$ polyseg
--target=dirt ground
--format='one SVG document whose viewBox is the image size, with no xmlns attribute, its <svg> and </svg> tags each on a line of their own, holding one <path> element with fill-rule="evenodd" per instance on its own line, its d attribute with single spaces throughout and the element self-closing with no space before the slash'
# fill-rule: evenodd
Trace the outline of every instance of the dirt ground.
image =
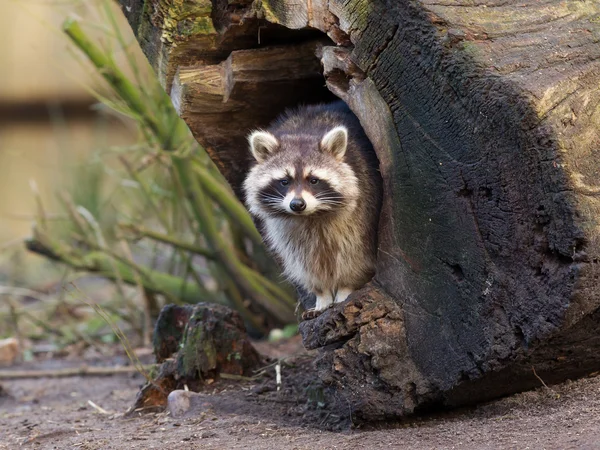
<svg viewBox="0 0 600 450">
<path fill-rule="evenodd" d="M 361 448 L 468 449 L 504 448 L 527 449 L 600 449 L 600 377 L 593 377 L 516 395 L 475 407 L 408 419 L 402 422 L 372 425 L 368 427 L 352 427 L 347 417 L 338 417 L 328 410 L 326 398 L 322 397 L 310 363 L 311 354 L 301 354 L 282 368 L 282 388 L 277 392 L 274 375 L 255 381 L 216 383 L 195 399 L 194 408 L 183 417 L 172 417 L 166 412 L 126 418 L 123 413 L 131 406 L 144 379 L 138 374 L 97 377 L 84 376 L 57 378 L 3 380 L 0 395 L 0 449 L 196 449 L 357 449 Z M 260 351 L 274 357 L 283 357 L 295 344 L 285 347 L 262 344 Z M 73 366 L 81 362 L 47 361 L 26 366 L 27 369 Z M 89 400 L 105 411 L 91 406 Z"/>
</svg>

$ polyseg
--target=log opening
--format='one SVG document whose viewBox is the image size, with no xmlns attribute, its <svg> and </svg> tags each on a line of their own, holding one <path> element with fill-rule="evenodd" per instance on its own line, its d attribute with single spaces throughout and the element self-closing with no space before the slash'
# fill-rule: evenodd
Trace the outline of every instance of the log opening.
<svg viewBox="0 0 600 450">
<path fill-rule="evenodd" d="M 313 104 L 333 101 L 336 97 L 327 89 L 318 53 L 320 48 L 332 43 L 323 33 L 304 33 L 290 29 L 285 44 L 279 44 L 279 39 L 261 39 L 261 46 L 257 48 L 232 51 L 227 57 L 218 63 L 206 65 L 180 66 L 174 74 L 171 90 L 171 97 L 178 112 L 185 119 L 197 139 L 207 150 L 231 184 L 237 194 L 241 196 L 240 186 L 251 163 L 246 137 L 252 130 L 265 127 L 286 109 L 303 104 Z M 278 36 L 284 35 L 278 30 Z"/>
</svg>

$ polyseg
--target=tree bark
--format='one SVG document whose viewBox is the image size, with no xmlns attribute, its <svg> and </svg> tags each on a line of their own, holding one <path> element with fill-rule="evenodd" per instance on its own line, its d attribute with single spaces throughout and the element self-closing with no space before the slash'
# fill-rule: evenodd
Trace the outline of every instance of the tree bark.
<svg viewBox="0 0 600 450">
<path fill-rule="evenodd" d="M 588 1 L 420 0 L 308 0 L 219 1 L 121 0 L 140 42 L 179 111 L 236 190 L 249 165 L 244 137 L 250 129 L 266 125 L 287 106 L 331 98 L 329 91 L 346 101 L 361 121 L 379 157 L 386 195 L 380 219 L 378 267 L 374 281 L 343 304 L 300 326 L 307 346 L 322 349 L 319 364 L 321 376 L 349 400 L 355 419 L 371 420 L 397 417 L 438 402 L 453 405 L 475 402 L 540 385 L 539 377 L 549 383 L 580 376 L 600 368 L 600 338 L 597 333 L 600 317 L 600 183 L 600 3 Z"/>
</svg>

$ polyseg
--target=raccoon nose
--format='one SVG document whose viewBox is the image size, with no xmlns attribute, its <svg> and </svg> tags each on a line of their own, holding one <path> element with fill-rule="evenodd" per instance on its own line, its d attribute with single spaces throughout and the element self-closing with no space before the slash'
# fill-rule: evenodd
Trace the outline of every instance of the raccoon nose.
<svg viewBox="0 0 600 450">
<path fill-rule="evenodd" d="M 293 211 L 298 212 L 305 210 L 306 206 L 306 205 L 305 201 L 301 198 L 293 198 L 290 203 L 290 207 Z"/>
</svg>

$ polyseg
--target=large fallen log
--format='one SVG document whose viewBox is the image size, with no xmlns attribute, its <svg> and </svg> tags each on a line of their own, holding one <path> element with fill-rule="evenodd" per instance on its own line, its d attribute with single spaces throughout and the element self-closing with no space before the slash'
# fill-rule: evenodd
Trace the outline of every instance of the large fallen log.
<svg viewBox="0 0 600 450">
<path fill-rule="evenodd" d="M 120 0 L 138 39 L 181 115 L 237 190 L 249 163 L 244 137 L 251 128 L 264 126 L 287 106 L 330 99 L 332 93 L 346 101 L 361 121 L 379 157 L 386 192 L 381 217 L 377 276 L 369 286 L 317 319 L 301 324 L 306 346 L 322 348 L 319 364 L 322 377 L 348 399 L 355 418 L 368 420 L 397 417 L 435 403 L 464 404 L 485 399 L 584 374 L 600 368 L 600 285 L 600 88 L 600 3 L 551 0 L 409 1 L 278 0 L 219 2 L 204 0 Z"/>
</svg>

